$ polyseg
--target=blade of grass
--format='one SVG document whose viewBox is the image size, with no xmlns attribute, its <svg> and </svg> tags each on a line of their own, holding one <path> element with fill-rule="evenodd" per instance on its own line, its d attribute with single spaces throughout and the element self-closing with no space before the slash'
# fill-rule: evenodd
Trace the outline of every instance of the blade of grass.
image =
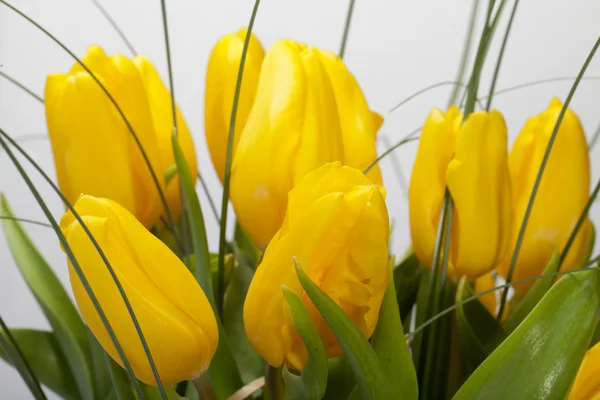
<svg viewBox="0 0 600 400">
<path fill-rule="evenodd" d="M 161 187 L 160 182 L 152 167 L 150 160 L 142 145 L 138 136 L 135 132 L 130 122 L 111 94 L 94 73 L 68 48 L 59 40 L 43 27 L 35 21 L 15 7 L 8 3 L 4 0 L 0 0 L 0 3 L 4 5 L 13 11 L 33 25 L 47 36 L 71 56 L 92 78 L 106 95 L 109 100 L 114 106 L 119 115 L 126 125 L 136 144 L 144 161 L 148 168 L 151 176 L 160 198 L 161 203 L 165 209 L 165 211 L 170 228 L 174 235 L 176 231 L 174 221 L 164 193 Z M 176 240 L 178 251 L 181 255 L 184 253 L 180 242 Z"/>
<path fill-rule="evenodd" d="M 460 62 L 455 81 L 453 89 L 449 98 L 447 108 L 454 104 L 457 98 L 459 89 L 465 86 L 460 83 L 464 78 L 467 61 L 468 60 L 473 42 L 473 36 L 475 24 L 477 17 L 480 0 L 474 0 L 473 3 L 469 19 L 469 24 L 465 38 Z"/>
<path fill-rule="evenodd" d="M 226 237 L 226 232 L 228 205 L 229 199 L 231 172 L 231 167 L 233 155 L 233 142 L 235 130 L 235 125 L 245 62 L 253 27 L 260 2 L 260 0 L 255 0 L 246 35 L 240 60 L 233 101 L 228 136 L 223 186 L 223 191 L 221 207 L 221 213 L 219 243 L 218 272 L 218 283 L 216 293 L 216 303 L 218 316 L 222 319 L 225 288 L 224 269 L 224 260 L 227 246 Z"/>
<path fill-rule="evenodd" d="M 13 336 L 1 317 L 0 318 L 0 348 L 4 354 L 6 354 L 19 373 L 31 392 L 33 396 L 36 400 L 46 400 L 46 396 L 42 390 L 40 384 L 24 356 Z"/>
<path fill-rule="evenodd" d="M 347 43 L 353 14 L 355 2 L 355 0 L 350 0 L 349 3 L 345 21 L 343 34 L 341 43 L 340 47 L 339 56 L 342 60 L 344 57 Z"/>
<path fill-rule="evenodd" d="M 10 158 L 39 204 L 55 231 L 65 251 L 104 325 L 124 365 L 128 372 L 137 392 L 141 396 L 141 390 L 129 363 L 99 303 L 81 269 L 67 241 L 58 224 L 26 172 L 6 143 L 5 139 L 21 153 L 51 186 L 82 227 L 105 264 L 123 300 L 138 334 L 140 341 L 145 352 L 154 375 L 157 385 L 162 385 L 150 352 L 134 312 L 122 287 L 113 269 L 101 248 L 77 212 L 52 180 L 36 162 L 8 135 L 0 128 L 0 144 Z"/>
<path fill-rule="evenodd" d="M 576 79 L 576 76 L 568 76 L 564 77 L 555 77 L 538 80 L 531 81 L 501 89 L 493 93 L 494 97 L 500 95 L 514 91 L 542 84 L 563 81 L 572 81 Z M 582 77 L 581 80 L 591 80 L 593 81 L 600 80 L 600 76 L 590 76 L 588 77 Z M 487 100 L 488 96 L 484 96 L 479 98 L 479 100 Z"/>
<path fill-rule="evenodd" d="M 53 228 L 50 224 L 43 222 L 29 219 L 13 217 L 12 216 L 0 215 L 0 220 L 4 219 L 5 220 L 10 220 L 20 222 L 28 223 L 32 224 L 49 228 Z"/>
<path fill-rule="evenodd" d="M 389 148 L 368 166 L 363 172 L 365 175 L 386 156 L 391 153 L 396 149 L 405 144 L 409 142 L 414 141 L 419 139 L 419 137 L 414 137 L 414 135 L 421 131 L 422 127 L 419 127 L 411 132 L 400 141 L 393 146 Z"/>
<path fill-rule="evenodd" d="M 595 132 L 589 144 L 588 149 L 591 151 L 597 141 L 600 136 L 600 124 L 599 124 L 595 131 Z"/>
<path fill-rule="evenodd" d="M 37 100 L 42 103 L 44 102 L 42 98 L 36 94 L 30 89 L 25 86 L 15 79 L 5 73 L 1 71 L 0 70 L 0 75 L 30 95 Z"/>
<path fill-rule="evenodd" d="M 394 153 L 391 153 L 391 163 L 399 185 L 403 195 L 405 198 L 408 194 L 408 182 L 402 170 L 402 168 L 398 159 Z M 379 137 L 388 149 L 392 147 L 392 145 L 389 139 L 386 135 L 379 135 Z"/>
<path fill-rule="evenodd" d="M 493 93 L 496 85 L 499 72 L 510 33 L 516 12 L 520 0 L 515 0 L 514 3 L 504 36 L 501 47 L 495 67 L 494 72 L 490 86 L 485 109 L 489 111 L 493 97 Z"/>
<path fill-rule="evenodd" d="M 207 197 L 209 204 L 209 205 L 217 223 L 218 224 L 220 224 L 220 218 L 214 201 L 213 200 L 207 185 L 202 175 L 201 174 L 199 168 L 197 172 L 199 181 L 204 192 Z"/>
<path fill-rule="evenodd" d="M 549 140 L 536 177 L 523 218 L 516 241 L 509 268 L 506 280 L 507 284 L 511 282 L 514 271 L 528 222 L 539 186 L 555 140 L 559 129 L 567 109 L 588 66 L 600 45 L 600 38 L 599 36 L 587 57 L 576 79 L 571 88 L 559 115 Z M 508 286 L 502 293 L 497 319 L 501 321 L 505 306 L 508 294 Z"/>
<path fill-rule="evenodd" d="M 459 88 L 466 88 L 466 85 L 459 81 L 441 81 L 443 82 L 438 82 L 427 86 L 415 92 L 408 96 L 391 108 L 387 113 L 390 114 L 398 109 L 405 104 L 409 102 L 415 98 L 433 89 L 449 85 L 453 85 Z"/>
<path fill-rule="evenodd" d="M 119 36 L 125 44 L 133 56 L 137 55 L 136 51 L 131 43 L 115 21 L 104 7 L 100 4 L 98 0 L 90 0 L 93 4 L 109 23 Z"/>
</svg>

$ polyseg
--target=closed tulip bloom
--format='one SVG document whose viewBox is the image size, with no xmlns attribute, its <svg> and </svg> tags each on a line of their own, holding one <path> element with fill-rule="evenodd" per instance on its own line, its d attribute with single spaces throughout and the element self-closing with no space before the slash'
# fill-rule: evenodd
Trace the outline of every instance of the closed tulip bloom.
<svg viewBox="0 0 600 400">
<path fill-rule="evenodd" d="M 371 183 L 360 171 L 337 163 L 327 164 L 313 171 L 290 192 L 285 221 L 270 243 L 252 281 L 245 301 L 243 315 L 245 329 L 248 339 L 262 357 L 273 366 L 279 366 L 285 363 L 301 371 L 307 360 L 307 352 L 301 339 L 294 327 L 281 290 L 282 284 L 299 294 L 307 307 L 314 325 L 324 344 L 328 357 L 340 356 L 342 350 L 333 333 L 318 311 L 303 292 L 294 268 L 294 255 L 310 278 L 340 306 L 358 327 L 366 339 L 371 336 L 377 324 L 379 310 L 390 275 L 388 263 L 389 220 L 385 202 L 385 191 L 381 186 Z"/>
<path fill-rule="evenodd" d="M 288 40 L 281 40 L 274 43 L 267 53 L 263 63 L 255 101 L 238 144 L 232 168 L 231 197 L 236 214 L 241 225 L 259 247 L 264 247 L 281 226 L 285 214 L 288 192 L 311 171 L 331 161 L 342 161 L 344 157 L 344 148 L 335 96 L 327 71 L 323 65 L 319 50 Z"/>
<path fill-rule="evenodd" d="M 377 113 L 370 110 L 364 95 L 356 79 L 347 68 L 341 58 L 329 51 L 321 50 L 323 64 L 331 81 L 337 104 L 341 127 L 344 149 L 344 164 L 362 170 L 367 168 L 378 158 L 375 143 L 377 133 L 384 119 Z M 382 185 L 382 178 L 379 166 L 375 165 L 366 176 L 374 183 Z"/>
<path fill-rule="evenodd" d="M 585 355 L 570 392 L 568 400 L 595 400 L 600 399 L 600 381 L 598 377 L 600 373 L 600 342 L 588 350 Z"/>
<path fill-rule="evenodd" d="M 590 165 L 586 140 L 582 127 L 575 113 L 569 108 L 565 114 L 555 140 L 541 180 L 525 232 L 512 279 L 516 281 L 541 274 L 549 261 L 554 249 L 562 250 L 588 200 L 590 181 Z M 557 99 L 553 99 L 546 111 L 529 119 L 515 141 L 510 156 L 510 171 L 513 190 L 512 196 L 513 208 L 512 246 L 499 270 L 503 277 L 507 276 L 513 251 L 536 177 L 548 143 L 563 104 Z M 594 229 L 590 220 L 586 219 L 560 269 L 565 270 L 576 268 L 586 260 L 592 245 Z M 534 282 L 529 282 L 513 286 L 518 296 L 527 292 Z"/>
<path fill-rule="evenodd" d="M 90 196 L 81 196 L 74 207 L 99 244 L 115 272 L 126 294 L 140 325 L 163 384 L 170 385 L 196 376 L 208 367 L 218 344 L 218 333 L 215 316 L 205 295 L 187 268 L 173 253 L 126 210 L 114 201 Z M 140 341 L 122 298 L 108 270 L 80 224 L 69 210 L 61 219 L 60 226 L 108 320 L 118 339 L 137 378 L 147 384 L 157 386 Z M 123 364 L 77 274 L 69 261 L 69 271 L 72 288 L 80 313 L 94 335 L 109 355 L 119 364 Z"/>
<path fill-rule="evenodd" d="M 439 220 L 442 208 L 446 185 L 452 197 L 454 209 L 449 260 L 449 275 L 455 277 L 466 276 L 471 279 L 479 277 L 496 267 L 503 257 L 508 246 L 510 231 L 510 189 L 507 154 L 507 132 L 503 116 L 497 111 L 472 113 L 461 125 L 462 116 L 456 107 L 451 107 L 446 114 L 435 108 L 429 115 L 423 128 L 419 146 L 413 168 L 409 192 L 409 203 L 410 225 L 414 251 L 421 263 L 431 269 Z"/>
<path fill-rule="evenodd" d="M 46 120 L 53 151 L 59 187 L 72 204 L 82 193 L 113 199 L 132 213 L 147 227 L 151 227 L 164 211 L 157 188 L 147 164 L 124 120 L 101 87 L 83 67 L 76 63 L 67 74 L 52 74 L 48 76 L 45 89 Z M 108 57 L 99 46 L 91 46 L 82 61 L 102 83 L 120 107 L 140 141 L 175 218 L 180 214 L 178 179 L 174 178 L 169 185 L 165 185 L 164 170 L 174 164 L 170 139 L 173 125 L 169 93 L 157 73 L 148 60 L 141 56 L 131 60 L 119 54 Z M 181 143 L 192 171 L 196 172 L 196 161 L 191 135 L 178 111 L 178 125 Z"/>
<path fill-rule="evenodd" d="M 213 164 L 221 182 L 223 182 L 227 145 L 232 107 L 243 47 L 247 29 L 242 29 L 234 34 L 228 34 L 221 38 L 213 49 L 209 59 L 206 78 L 205 101 L 205 130 L 206 140 Z M 264 51 L 262 45 L 255 36 L 251 35 L 245 61 L 242 83 L 236 115 L 233 148 L 234 154 L 243 129 L 255 99 L 262 62 L 264 58 Z"/>
</svg>

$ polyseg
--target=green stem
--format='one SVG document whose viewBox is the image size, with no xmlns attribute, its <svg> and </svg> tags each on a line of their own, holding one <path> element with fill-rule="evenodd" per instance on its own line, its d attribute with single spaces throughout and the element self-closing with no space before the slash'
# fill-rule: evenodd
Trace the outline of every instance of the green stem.
<svg viewBox="0 0 600 400">
<path fill-rule="evenodd" d="M 350 0 L 347 12 L 344 28 L 340 49 L 339 53 L 339 57 L 343 59 L 345 54 L 346 47 L 350 28 L 355 4 L 355 0 Z"/>
</svg>

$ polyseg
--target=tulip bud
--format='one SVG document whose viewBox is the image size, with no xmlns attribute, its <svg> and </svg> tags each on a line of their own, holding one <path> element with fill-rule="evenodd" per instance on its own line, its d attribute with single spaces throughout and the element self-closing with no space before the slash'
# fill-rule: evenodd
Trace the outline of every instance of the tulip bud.
<svg viewBox="0 0 600 400">
<path fill-rule="evenodd" d="M 264 247 L 280 227 L 284 217 L 288 192 L 308 173 L 328 162 L 339 161 L 348 166 L 364 169 L 376 159 L 375 134 L 381 123 L 381 117 L 369 110 L 359 87 L 340 59 L 328 52 L 287 40 L 276 41 L 267 53 L 263 63 L 255 101 L 239 141 L 232 167 L 231 198 L 238 218 L 242 226 L 259 247 Z M 373 182 L 382 183 L 379 169 L 374 168 L 369 175 Z"/>
<path fill-rule="evenodd" d="M 543 174 L 526 228 L 512 279 L 514 281 L 540 275 L 549 261 L 555 247 L 562 250 L 588 200 L 590 181 L 590 167 L 587 144 L 583 130 L 577 116 L 572 110 L 568 109 L 565 114 L 555 140 Z M 511 258 L 535 180 L 551 135 L 563 105 L 558 99 L 553 99 L 546 111 L 529 119 L 515 141 L 510 156 L 510 170 L 512 186 L 513 220 L 510 250 L 498 269 L 500 274 L 506 278 L 510 266 Z M 587 218 L 562 265 L 562 270 L 577 268 L 589 252 L 594 231 L 592 223 Z M 524 295 L 530 288 L 534 281 L 513 286 L 517 295 Z"/>
<path fill-rule="evenodd" d="M 228 138 L 232 108 L 244 42 L 248 29 L 242 29 L 234 34 L 227 34 L 215 45 L 210 56 L 207 70 L 205 96 L 205 133 L 208 147 L 214 166 L 219 178 L 223 183 Z M 255 36 L 251 35 L 245 61 L 242 83 L 236 115 L 233 148 L 234 154 L 241 134 L 255 99 L 261 66 L 264 56 L 264 51 L 261 44 Z"/>
<path fill-rule="evenodd" d="M 244 306 L 243 317 L 247 337 L 259 354 L 274 367 L 286 363 L 301 371 L 307 360 L 307 351 L 294 326 L 285 304 L 281 289 L 283 284 L 301 296 L 311 316 L 312 321 L 324 344 L 328 357 L 334 357 L 341 354 L 342 350 L 333 333 L 304 292 L 294 270 L 293 256 L 296 257 L 309 277 L 337 303 L 357 325 L 366 339 L 371 336 L 376 326 L 380 307 L 389 279 L 390 271 L 388 265 L 389 220 L 385 202 L 385 190 L 381 186 L 373 184 L 359 171 L 336 162 L 327 164 L 317 169 L 304 178 L 290 193 L 283 225 L 270 242 L 249 288 Z"/>
<path fill-rule="evenodd" d="M 101 87 L 83 67 L 76 62 L 68 74 L 52 74 L 47 77 L 45 92 L 46 118 L 60 189 L 71 203 L 75 202 L 81 193 L 112 199 L 122 205 L 147 227 L 151 227 L 164 211 L 157 188 L 147 164 L 124 120 Z M 107 56 L 99 46 L 91 46 L 82 61 L 105 87 L 123 112 L 137 136 L 165 195 L 174 218 L 180 215 L 179 191 L 177 177 L 166 187 L 164 179 L 164 171 L 175 163 L 170 141 L 173 125 L 169 93 L 149 61 L 140 55 L 132 61 L 121 55 Z M 196 170 L 195 154 L 190 134 L 179 112 L 178 125 L 181 143 L 194 174 Z"/>
<path fill-rule="evenodd" d="M 600 372 L 600 343 L 597 343 L 590 349 L 586 353 L 580 367 L 567 400 L 581 400 L 596 399 L 600 398 L 600 386 L 598 380 L 598 375 Z"/>
<path fill-rule="evenodd" d="M 158 239 L 148 231 L 126 210 L 114 201 L 84 195 L 79 198 L 74 207 L 99 244 L 119 279 L 140 325 L 163 384 L 170 385 L 196 376 L 208 367 L 218 343 L 218 332 L 215 318 L 211 306 L 201 288 L 182 262 Z M 101 306 L 138 379 L 150 385 L 156 386 L 147 358 L 124 302 L 106 266 L 80 224 L 69 210 L 61 219 L 60 226 L 82 270 Z M 80 313 L 94 335 L 108 354 L 122 366 L 122 362 L 78 276 L 69 261 L 69 273 L 73 291 Z"/>
<path fill-rule="evenodd" d="M 507 134 L 504 119 L 498 111 L 472 113 L 461 125 L 462 116 L 456 107 L 451 107 L 446 114 L 436 108 L 431 112 L 423 128 L 419 147 L 413 168 L 409 193 L 410 225 L 414 251 L 421 263 L 431 269 L 439 219 L 447 186 L 454 203 L 454 216 L 452 228 L 448 270 L 450 275 L 456 278 L 465 275 L 472 280 L 492 270 L 503 257 L 508 245 L 510 230 L 510 188 L 507 155 Z"/>
</svg>

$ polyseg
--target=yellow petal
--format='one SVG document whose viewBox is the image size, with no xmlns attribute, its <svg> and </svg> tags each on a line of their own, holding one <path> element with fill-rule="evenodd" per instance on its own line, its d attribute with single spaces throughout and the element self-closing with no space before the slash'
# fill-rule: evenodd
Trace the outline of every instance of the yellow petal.
<svg viewBox="0 0 600 400">
<path fill-rule="evenodd" d="M 113 201 L 83 195 L 74 206 L 103 250 L 124 289 L 141 327 L 164 385 L 170 385 L 195 376 L 207 368 L 217 346 L 218 334 L 215 318 L 207 298 L 182 262 L 161 242 L 143 227 L 133 216 Z M 138 379 L 150 385 L 156 385 L 138 336 L 122 299 L 106 267 L 79 223 L 69 211 L 61 220 L 61 227 L 92 289 L 104 311 Z M 71 282 L 78 307 L 85 321 L 103 347 L 118 363 L 122 363 L 83 286 L 73 267 L 69 264 Z"/>
<path fill-rule="evenodd" d="M 572 387 L 568 400 L 595 400 L 600 399 L 600 380 L 597 378 L 600 373 L 600 344 L 596 344 L 590 349 L 586 353 Z"/>
<path fill-rule="evenodd" d="M 249 339 L 261 356 L 273 365 L 280 365 L 285 362 L 301 370 L 307 358 L 306 349 L 291 323 L 281 292 L 282 284 L 302 295 L 316 329 L 324 343 L 328 356 L 332 357 L 341 354 L 341 349 L 335 337 L 316 309 L 304 294 L 293 267 L 292 256 L 296 256 L 310 278 L 339 305 L 359 327 L 365 337 L 369 338 L 376 326 L 379 309 L 389 278 L 389 269 L 387 265 L 387 248 L 389 237 L 389 222 L 385 201 L 384 192 L 380 186 L 367 183 L 360 171 L 332 163 L 317 169 L 300 182 L 290 194 L 290 201 L 285 222 L 268 246 L 261 263 L 250 286 L 244 307 L 244 325 Z"/>
<path fill-rule="evenodd" d="M 456 128 L 462 117 L 459 110 L 452 106 L 445 115 L 440 109 L 433 109 L 427 119 L 423 128 L 412 172 L 409 190 L 409 209 L 411 236 L 415 253 L 422 264 L 430 269 L 433 259 L 433 250 L 435 246 L 435 240 L 446 184 L 446 169 L 454 153 Z"/>
<path fill-rule="evenodd" d="M 454 157 L 448 165 L 446 175 L 447 185 L 454 202 L 455 211 L 452 230 L 451 261 L 457 276 L 465 275 L 474 279 L 488 272 L 498 264 L 504 255 L 508 246 L 511 220 L 510 189 L 507 150 L 507 134 L 505 122 L 501 114 L 496 110 L 489 112 L 477 112 L 470 115 L 462 126 L 457 137 Z"/>
<path fill-rule="evenodd" d="M 519 280 L 541 274 L 551 255 L 554 247 L 563 248 L 589 196 L 590 168 L 587 145 L 584 133 L 576 114 L 572 110 L 567 110 L 557 135 L 544 172 L 528 222 L 512 280 Z M 498 270 L 505 278 L 509 268 L 510 260 L 542 158 L 562 107 L 560 101 L 554 99 L 546 111 L 529 119 L 515 141 L 510 157 L 510 170 L 513 187 L 513 222 L 511 238 L 511 246 Z M 583 237 L 592 228 L 586 228 L 581 231 L 562 269 L 569 269 L 577 266 L 575 262 L 588 247 Z M 515 291 L 520 295 L 525 294 L 533 284 L 532 282 L 514 286 Z"/>
<path fill-rule="evenodd" d="M 381 115 L 371 112 L 364 95 L 356 80 L 339 57 L 330 51 L 321 51 L 324 66 L 329 76 L 335 95 L 339 113 L 344 145 L 344 164 L 362 170 L 366 169 L 371 163 L 377 159 L 377 153 L 375 143 L 377 132 L 383 121 Z M 382 184 L 381 172 L 378 165 L 372 168 L 367 176 L 373 183 Z"/>
<path fill-rule="evenodd" d="M 222 183 L 223 180 L 228 136 L 233 102 L 243 47 L 247 29 L 242 29 L 235 34 L 229 34 L 220 39 L 211 52 L 207 69 L 205 96 L 205 132 L 207 143 L 215 169 Z M 245 62 L 243 77 L 236 116 L 233 150 L 234 154 L 243 129 L 255 99 L 261 67 L 264 57 L 264 51 L 261 44 L 255 36 L 251 35 Z"/>
<path fill-rule="evenodd" d="M 476 279 L 474 289 L 476 294 L 477 294 L 493 289 L 495 286 L 495 281 L 492 273 L 488 273 Z M 496 316 L 496 311 L 497 301 L 496 292 L 492 292 L 479 297 L 479 300 L 490 313 L 492 316 Z"/>
<path fill-rule="evenodd" d="M 237 148 L 232 170 L 231 197 L 237 217 L 245 230 L 260 247 L 264 247 L 279 228 L 283 220 L 287 201 L 287 194 L 299 180 L 316 168 L 328 162 L 343 159 L 343 145 L 334 94 L 318 53 L 315 49 L 290 41 L 277 41 L 267 53 L 262 68 L 256 98 Z"/>
<path fill-rule="evenodd" d="M 133 61 L 140 73 L 147 93 L 160 155 L 160 161 L 159 166 L 160 170 L 159 179 L 163 179 L 163 171 L 175 164 L 174 154 L 172 147 L 172 136 L 173 124 L 171 100 L 170 94 L 153 65 L 146 57 L 138 55 Z M 176 110 L 177 118 L 177 130 L 179 142 L 191 172 L 194 182 L 197 177 L 197 163 L 195 149 L 191 134 L 183 117 L 177 106 Z M 176 175 L 166 188 L 165 196 L 173 218 L 177 220 L 181 214 L 179 179 Z M 166 218 L 165 210 L 162 216 Z"/>
</svg>

